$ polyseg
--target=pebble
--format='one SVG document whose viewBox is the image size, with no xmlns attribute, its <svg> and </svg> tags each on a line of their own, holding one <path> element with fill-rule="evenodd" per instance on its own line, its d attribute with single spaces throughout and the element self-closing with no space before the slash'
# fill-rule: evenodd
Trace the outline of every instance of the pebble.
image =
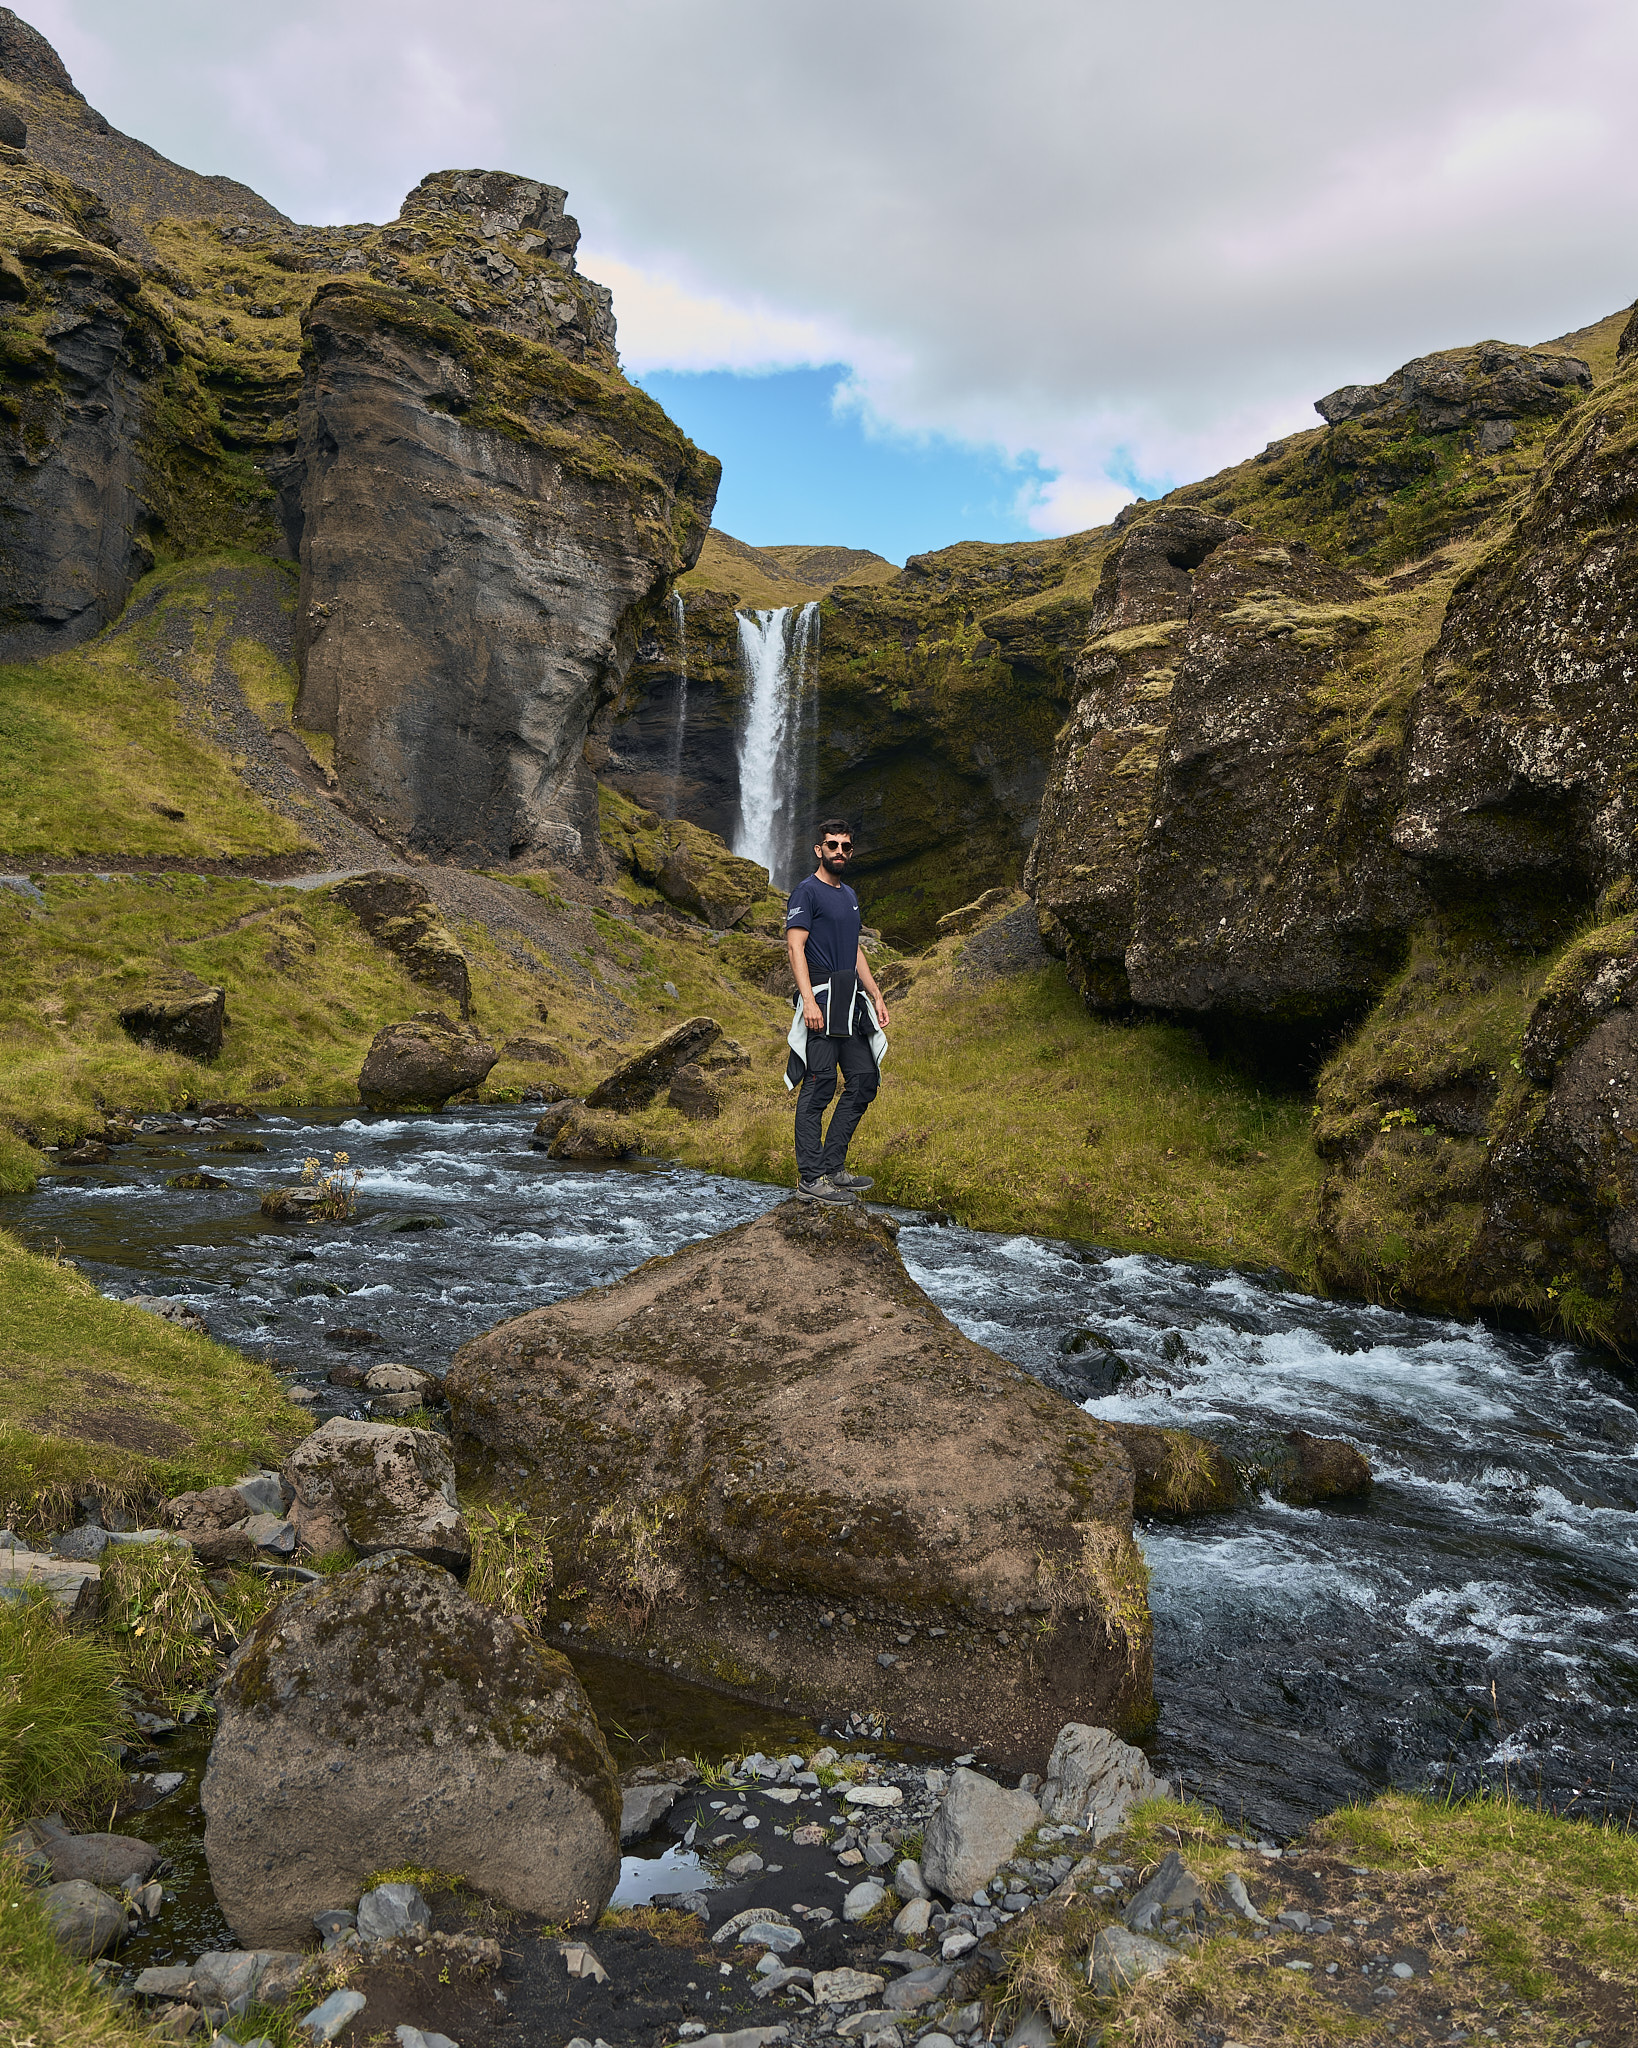
<svg viewBox="0 0 1638 2048">
<path fill-rule="evenodd" d="M 764 1860 L 753 1851 L 747 1850 L 729 1860 L 724 1867 L 725 1875 L 735 1880 L 764 1870 Z"/>
<path fill-rule="evenodd" d="M 347 1989 L 332 1994 L 297 2022 L 297 2030 L 311 2035 L 313 2041 L 327 2043 L 336 2039 L 340 2034 L 365 2007 L 367 2002 L 363 1994 Z"/>
<path fill-rule="evenodd" d="M 835 2005 L 857 2003 L 876 1996 L 884 1989 L 885 1979 L 879 1975 L 862 1972 L 850 1967 L 841 1967 L 836 1969 L 815 1972 L 813 1979 L 813 1993 L 816 2001 Z"/>
<path fill-rule="evenodd" d="M 843 1919 L 856 1923 L 863 1920 L 883 1902 L 887 1895 L 884 1887 L 873 1880 L 865 1880 L 848 1891 L 843 1900 Z"/>
<path fill-rule="evenodd" d="M 850 1787 L 844 1796 L 844 1803 L 853 1806 L 884 1808 L 903 1804 L 903 1792 L 899 1786 L 888 1784 L 863 1784 Z"/>
</svg>

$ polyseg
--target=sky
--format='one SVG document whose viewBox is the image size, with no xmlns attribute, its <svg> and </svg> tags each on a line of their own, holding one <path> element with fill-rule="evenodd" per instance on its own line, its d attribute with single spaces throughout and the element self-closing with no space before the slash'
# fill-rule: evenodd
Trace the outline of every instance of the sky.
<svg viewBox="0 0 1638 2048">
<path fill-rule="evenodd" d="M 579 267 L 613 289 L 624 365 L 727 467 L 717 523 L 750 543 L 834 542 L 903 555 L 963 538 L 1009 539 L 1075 531 L 1316 421 L 1311 401 L 1342 383 L 1375 381 L 1414 355 L 1487 337 L 1537 342 L 1602 317 L 1638 294 L 1638 154 L 1629 143 L 1638 90 L 1638 8 L 1620 0 L 1178 0 L 1146 9 L 1100 0 L 503 0 L 278 0 L 27 0 L 16 10 L 55 43 L 87 97 L 115 124 L 192 168 L 240 177 L 298 220 L 384 222 L 428 170 L 506 168 L 565 186 L 583 230 Z"/>
</svg>

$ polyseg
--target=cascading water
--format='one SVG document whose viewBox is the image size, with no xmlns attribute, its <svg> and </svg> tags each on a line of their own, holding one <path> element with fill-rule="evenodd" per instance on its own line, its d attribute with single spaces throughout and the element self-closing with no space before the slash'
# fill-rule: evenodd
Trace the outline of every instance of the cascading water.
<svg viewBox="0 0 1638 2048">
<path fill-rule="evenodd" d="M 681 768 L 688 709 L 688 667 L 685 611 L 682 596 L 673 590 L 671 601 L 676 632 L 678 680 L 675 713 L 667 761 L 667 816 L 678 817 Z"/>
<path fill-rule="evenodd" d="M 789 607 L 737 615 L 742 663 L 747 683 L 747 708 L 738 748 L 740 799 L 733 851 L 766 867 L 775 888 L 789 889 L 807 865 L 807 849 L 801 843 L 805 807 L 811 806 L 816 780 L 817 750 L 816 659 L 819 623 L 818 602 L 810 602 L 796 611 Z"/>
</svg>

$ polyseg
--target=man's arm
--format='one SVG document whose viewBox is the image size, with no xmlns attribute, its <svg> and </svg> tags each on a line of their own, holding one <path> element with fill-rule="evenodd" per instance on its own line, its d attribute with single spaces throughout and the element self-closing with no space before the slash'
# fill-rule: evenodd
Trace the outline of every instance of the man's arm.
<svg viewBox="0 0 1638 2048">
<path fill-rule="evenodd" d="M 885 1031 L 890 1021 L 888 1007 L 874 978 L 862 946 L 857 949 L 856 964 L 856 975 L 873 1002 L 880 1025 Z"/>
<path fill-rule="evenodd" d="M 807 929 L 792 926 L 786 933 L 788 956 L 802 1001 L 804 1021 L 810 1031 L 822 1030 L 824 1022 L 823 1015 L 814 996 L 806 956 L 809 934 Z"/>
</svg>

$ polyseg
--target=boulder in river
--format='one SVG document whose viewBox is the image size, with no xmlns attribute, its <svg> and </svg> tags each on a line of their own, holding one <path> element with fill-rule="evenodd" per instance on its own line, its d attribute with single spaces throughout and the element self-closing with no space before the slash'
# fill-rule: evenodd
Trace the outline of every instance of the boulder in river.
<svg viewBox="0 0 1638 2048">
<path fill-rule="evenodd" d="M 629 1112 L 647 1108 L 684 1065 L 698 1061 L 722 1034 L 719 1025 L 709 1017 L 697 1016 L 678 1025 L 651 1046 L 621 1064 L 593 1088 L 586 1099 L 588 1108 Z"/>
<path fill-rule="evenodd" d="M 1232 1463 L 1216 1445 L 1188 1431 L 1117 1422 L 1110 1424 L 1132 1462 L 1135 1483 L 1134 1506 L 1136 1514 L 1183 1517 L 1229 1509 L 1238 1503 L 1241 1491 L 1238 1476 Z"/>
<path fill-rule="evenodd" d="M 214 1060 L 221 1052 L 224 1028 L 227 1024 L 225 989 L 209 985 L 186 971 L 174 970 L 154 976 L 137 996 L 119 1009 L 119 1021 L 128 1034 L 158 1050 L 173 1051 L 198 1061 Z"/>
<path fill-rule="evenodd" d="M 460 1350 L 445 1381 L 461 1473 L 558 1516 L 559 1580 L 584 1580 L 589 1638 L 752 1698 L 826 1712 L 840 1699 L 885 1716 L 899 1736 L 955 1749 L 981 1745 L 1000 1761 L 1039 1770 L 1062 1723 L 1092 1714 L 1119 1727 L 1144 1713 L 1150 1700 L 1149 1621 L 1141 1562 L 1131 1538 L 1132 1468 L 1111 1431 L 1013 1365 L 964 1337 L 907 1274 L 888 1218 L 793 1201 L 746 1225 L 649 1262 L 624 1279 L 505 1323 Z"/>
<path fill-rule="evenodd" d="M 303 1551 L 319 1557 L 350 1547 L 364 1558 L 389 1550 L 405 1550 L 464 1576 L 470 1561 L 470 1537 L 456 1503 L 454 1466 L 445 1439 L 431 1431 L 334 1417 L 302 1442 L 287 1461 L 283 1475 L 295 1492 L 290 1515 Z"/>
<path fill-rule="evenodd" d="M 547 1148 L 550 1158 L 583 1162 L 614 1161 L 632 1156 L 642 1150 L 643 1134 L 638 1127 L 623 1116 L 572 1106 L 568 1114 L 559 1121 Z"/>
<path fill-rule="evenodd" d="M 572 1925 L 596 1921 L 618 1878 L 621 1799 L 612 1761 L 582 1688 L 567 1661 L 514 1621 L 468 1598 L 447 1571 L 401 1554 L 367 1562 L 337 1576 L 299 1587 L 263 1617 L 236 1653 L 218 1695 L 218 1726 L 202 1788 L 206 1856 L 218 1902 L 241 1942 L 292 1947 L 309 1936 L 315 1911 L 354 1907 L 371 1872 L 408 1864 L 456 1877 L 509 1910 Z"/>
<path fill-rule="evenodd" d="M 1272 1490 L 1289 1505 L 1304 1506 L 1323 1500 L 1353 1496 L 1367 1491 L 1374 1482 L 1369 1462 L 1355 1446 L 1342 1440 L 1317 1438 L 1301 1430 L 1291 1430 L 1285 1438 L 1284 1454 L 1271 1475 Z"/>
<path fill-rule="evenodd" d="M 496 1063 L 499 1053 L 475 1029 L 436 1012 L 421 1012 L 403 1022 L 382 1028 L 372 1043 L 359 1077 L 359 1094 L 366 1105 L 373 1110 L 437 1109 L 454 1096 L 479 1086 Z"/>
</svg>

